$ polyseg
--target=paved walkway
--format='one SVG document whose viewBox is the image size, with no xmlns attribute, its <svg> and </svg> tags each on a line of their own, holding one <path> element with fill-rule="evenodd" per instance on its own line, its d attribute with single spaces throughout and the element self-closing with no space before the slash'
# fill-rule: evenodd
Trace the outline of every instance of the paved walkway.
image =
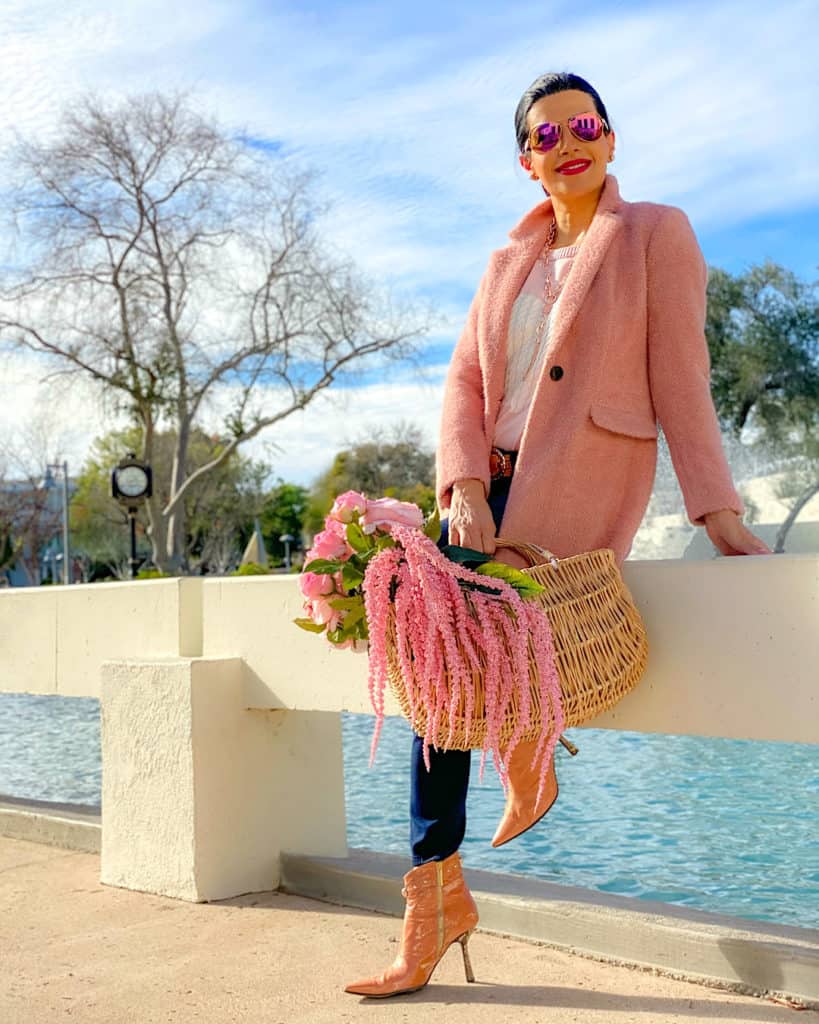
<svg viewBox="0 0 819 1024">
<path fill-rule="evenodd" d="M 478 1024 L 507 1021 L 546 1024 L 656 1024 L 723 1020 L 735 1022 L 819 1024 L 819 1014 L 624 967 L 617 967 L 523 942 L 477 933 L 469 943 L 478 983 L 466 985 L 458 946 L 448 951 L 429 985 L 420 992 L 383 1001 L 362 1000 L 342 992 L 344 983 L 385 965 L 395 952 L 399 920 L 272 892 L 254 894 L 210 904 L 196 904 L 100 885 L 99 856 L 0 837 L 0 1021 L 4 1024 L 53 1024 L 68 1021 L 97 1024 L 180 1024 L 203 1021 L 218 1024 L 337 1024 L 356 1021 L 419 1024 Z"/>
</svg>

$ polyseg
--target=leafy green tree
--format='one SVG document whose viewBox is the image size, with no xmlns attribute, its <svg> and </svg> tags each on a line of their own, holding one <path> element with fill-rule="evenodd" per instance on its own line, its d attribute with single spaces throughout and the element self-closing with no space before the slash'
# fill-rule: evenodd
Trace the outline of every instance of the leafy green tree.
<svg viewBox="0 0 819 1024">
<path fill-rule="evenodd" d="M 32 457 L 32 451 L 14 448 L 4 437 L 0 442 L 0 572 L 13 568 L 21 570 L 30 586 L 37 586 L 42 581 L 44 566 L 41 558 L 48 543 L 61 532 L 61 503 L 55 499 L 53 491 L 44 476 L 42 468 L 48 459 Z"/>
<path fill-rule="evenodd" d="M 11 530 L 0 526 L 0 574 L 13 566 L 18 556 L 19 547 L 13 542 Z"/>
<path fill-rule="evenodd" d="M 200 478 L 186 496 L 186 534 L 181 568 L 187 571 L 223 572 L 241 557 L 241 535 L 262 504 L 262 482 L 267 469 L 235 453 L 232 458 L 220 464 L 219 470 Z M 141 436 L 137 427 L 111 433 L 95 441 L 91 454 L 77 480 L 77 489 L 70 505 L 70 523 L 75 545 L 83 550 L 91 560 L 106 568 L 110 574 L 123 578 L 127 575 L 130 544 L 127 512 L 110 495 L 110 477 L 112 469 L 128 451 L 140 450 Z M 157 433 L 154 438 L 154 487 L 160 501 L 164 499 L 168 478 L 168 464 L 175 457 L 175 439 L 171 433 Z M 188 444 L 189 472 L 213 458 L 224 442 L 195 430 Z M 152 550 L 145 538 L 148 519 L 144 504 L 137 513 L 137 549 L 147 559 Z"/>
<path fill-rule="evenodd" d="M 777 495 L 791 507 L 779 531 L 773 548 L 783 551 L 786 535 L 801 510 L 819 490 L 819 282 L 805 282 L 785 268 L 768 261 L 736 276 L 718 268 L 710 268 L 706 330 L 712 364 L 712 393 L 722 426 L 738 439 L 745 428 L 755 435 L 751 444 L 765 462 L 775 461 L 786 472 Z"/>
<path fill-rule="evenodd" d="M 816 430 L 819 413 L 819 309 L 818 284 L 802 282 L 790 271 L 770 261 L 735 276 L 720 268 L 712 268 L 709 276 L 706 330 L 712 362 L 712 390 L 718 412 L 725 426 L 738 436 L 753 413 L 754 425 L 765 432 L 769 439 L 788 441 L 794 425 Z"/>
<path fill-rule="evenodd" d="M 285 544 L 278 539 L 281 535 L 289 534 L 295 538 L 295 542 L 290 546 L 291 556 L 294 548 L 304 543 L 302 537 L 305 514 L 308 506 L 309 494 L 308 489 L 299 485 L 285 482 L 280 477 L 278 482 L 265 496 L 260 519 L 260 524 L 267 551 L 273 561 L 280 564 L 285 560 Z"/>
<path fill-rule="evenodd" d="M 110 433 L 94 441 L 90 454 L 75 480 L 75 490 L 69 506 L 69 526 L 73 547 L 84 554 L 90 563 L 89 580 L 114 577 L 122 580 L 128 577 L 130 548 L 129 518 L 126 510 L 112 498 L 110 481 L 112 469 L 129 451 L 137 450 L 139 431 L 133 428 Z M 144 507 L 140 506 L 137 515 L 137 556 L 147 558 L 150 552 L 145 542 L 145 531 L 147 524 Z"/>
<path fill-rule="evenodd" d="M 418 504 L 425 514 L 431 513 L 435 506 L 435 453 L 425 447 L 421 430 L 414 425 L 399 424 L 390 431 L 377 431 L 369 437 L 337 453 L 330 468 L 317 479 L 311 489 L 304 527 L 311 535 L 323 529 L 324 519 L 337 495 L 348 490 L 358 491 L 371 498 L 389 496 Z"/>
</svg>

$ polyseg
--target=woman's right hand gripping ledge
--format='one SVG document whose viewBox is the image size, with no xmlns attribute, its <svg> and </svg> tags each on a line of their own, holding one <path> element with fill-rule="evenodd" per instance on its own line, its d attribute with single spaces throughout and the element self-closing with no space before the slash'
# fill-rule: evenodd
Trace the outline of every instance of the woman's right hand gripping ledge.
<svg viewBox="0 0 819 1024">
<path fill-rule="evenodd" d="M 496 529 L 492 513 L 485 494 L 483 482 L 478 479 L 465 479 L 454 482 L 449 514 L 449 543 L 491 554 L 495 552 Z"/>
</svg>

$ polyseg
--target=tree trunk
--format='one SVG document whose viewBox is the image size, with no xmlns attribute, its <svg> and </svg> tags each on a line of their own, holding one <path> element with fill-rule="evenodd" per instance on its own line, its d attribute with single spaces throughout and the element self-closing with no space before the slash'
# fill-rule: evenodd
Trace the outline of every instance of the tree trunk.
<svg viewBox="0 0 819 1024">
<path fill-rule="evenodd" d="M 171 572 L 179 572 L 185 570 L 185 540 L 186 520 L 184 500 L 180 500 L 166 518 L 165 558 Z M 171 477 L 170 502 L 181 488 L 186 478 L 186 457 L 190 440 L 190 424 L 186 416 L 180 419 Z"/>
<path fill-rule="evenodd" d="M 819 491 L 819 481 L 816 481 L 807 488 L 797 500 L 777 532 L 775 540 L 774 549 L 774 553 L 784 553 L 784 546 L 786 537 L 791 527 L 804 507 Z"/>
</svg>

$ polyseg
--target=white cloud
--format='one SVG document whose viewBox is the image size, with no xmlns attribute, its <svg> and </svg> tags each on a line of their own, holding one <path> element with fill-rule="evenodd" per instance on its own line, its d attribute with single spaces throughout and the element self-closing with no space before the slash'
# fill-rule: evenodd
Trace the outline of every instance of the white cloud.
<svg viewBox="0 0 819 1024">
<path fill-rule="evenodd" d="M 490 248 L 504 243 L 507 229 L 541 194 L 515 167 L 512 116 L 519 93 L 547 63 L 577 68 L 601 89 L 620 137 L 614 169 L 626 198 L 681 203 L 702 228 L 818 202 L 819 178 L 811 171 L 819 150 L 819 121 L 812 116 L 817 92 L 813 45 L 819 25 L 815 5 L 800 1 L 765 7 L 731 3 L 600 9 L 586 16 L 550 16 L 548 29 L 532 30 L 542 19 L 541 5 L 518 5 L 513 17 L 475 9 L 470 22 L 433 27 L 426 35 L 378 35 L 380 22 L 353 6 L 335 14 L 261 9 L 222 0 L 168 4 L 153 0 L 110 5 L 88 0 L 65 7 L 41 0 L 34 8 L 15 0 L 0 25 L 0 100 L 19 126 L 44 130 L 62 100 L 87 85 L 111 92 L 192 83 L 201 90 L 203 105 L 257 135 L 280 139 L 303 160 L 321 169 L 338 210 L 329 230 L 368 269 L 380 275 L 405 276 L 432 290 L 439 281 L 473 281 Z"/>
<path fill-rule="evenodd" d="M 336 452 L 378 428 L 388 428 L 403 419 L 419 426 L 429 447 L 434 448 L 438 434 L 444 367 L 425 367 L 422 376 L 411 370 L 395 370 L 383 383 L 324 391 L 304 411 L 295 413 L 258 435 L 241 449 L 244 455 L 268 463 L 273 478 L 307 485 L 328 468 Z M 0 408 L 0 438 L 21 451 L 27 465 L 44 456 L 41 451 L 26 451 L 23 438 L 35 424 L 49 436 L 48 459 L 54 461 L 68 460 L 70 476 L 76 475 L 87 458 L 94 439 L 128 424 L 124 417 L 113 415 L 102 399 L 99 390 L 79 376 L 42 382 L 44 377 L 54 368 L 52 363 L 19 354 L 3 356 L 0 369 L 4 400 Z M 199 424 L 207 431 L 221 431 L 236 392 L 225 387 L 207 404 Z M 260 388 L 256 400 L 257 408 L 268 411 L 280 408 L 286 396 L 276 390 Z"/>
<path fill-rule="evenodd" d="M 542 194 L 515 166 L 512 115 L 519 95 L 533 77 L 550 66 L 574 68 L 601 89 L 618 135 L 616 173 L 624 197 L 683 205 L 698 230 L 712 231 L 766 214 L 790 214 L 819 204 L 819 130 L 815 50 L 819 18 L 814 2 L 790 0 L 776 6 L 726 3 L 597 8 L 584 19 L 575 8 L 544 18 L 543 4 L 520 4 L 499 14 L 471 4 L 468 22 L 452 16 L 423 35 L 386 32 L 380 10 L 350 6 L 320 13 L 223 0 L 131 0 L 114 5 L 97 0 L 78 0 L 67 7 L 54 0 L 6 0 L 0 14 L 0 101 L 11 126 L 38 133 L 52 129 L 60 103 L 88 87 L 112 94 L 151 88 L 197 87 L 202 107 L 258 137 L 280 140 L 291 158 L 322 170 L 324 189 L 337 204 L 327 226 L 328 242 L 349 251 L 364 270 L 405 288 L 439 296 L 448 313 L 453 342 L 489 250 L 505 243 L 507 230 Z M 356 417 L 380 422 L 409 416 L 436 430 L 441 395 L 406 382 L 347 391 L 347 413 L 321 401 L 275 434 L 288 453 L 279 466 L 286 479 L 305 479 L 325 466 L 340 432 Z M 6 426 L 42 395 L 27 377 L 0 413 Z M 108 424 L 71 395 L 65 400 L 90 437 Z"/>
</svg>

